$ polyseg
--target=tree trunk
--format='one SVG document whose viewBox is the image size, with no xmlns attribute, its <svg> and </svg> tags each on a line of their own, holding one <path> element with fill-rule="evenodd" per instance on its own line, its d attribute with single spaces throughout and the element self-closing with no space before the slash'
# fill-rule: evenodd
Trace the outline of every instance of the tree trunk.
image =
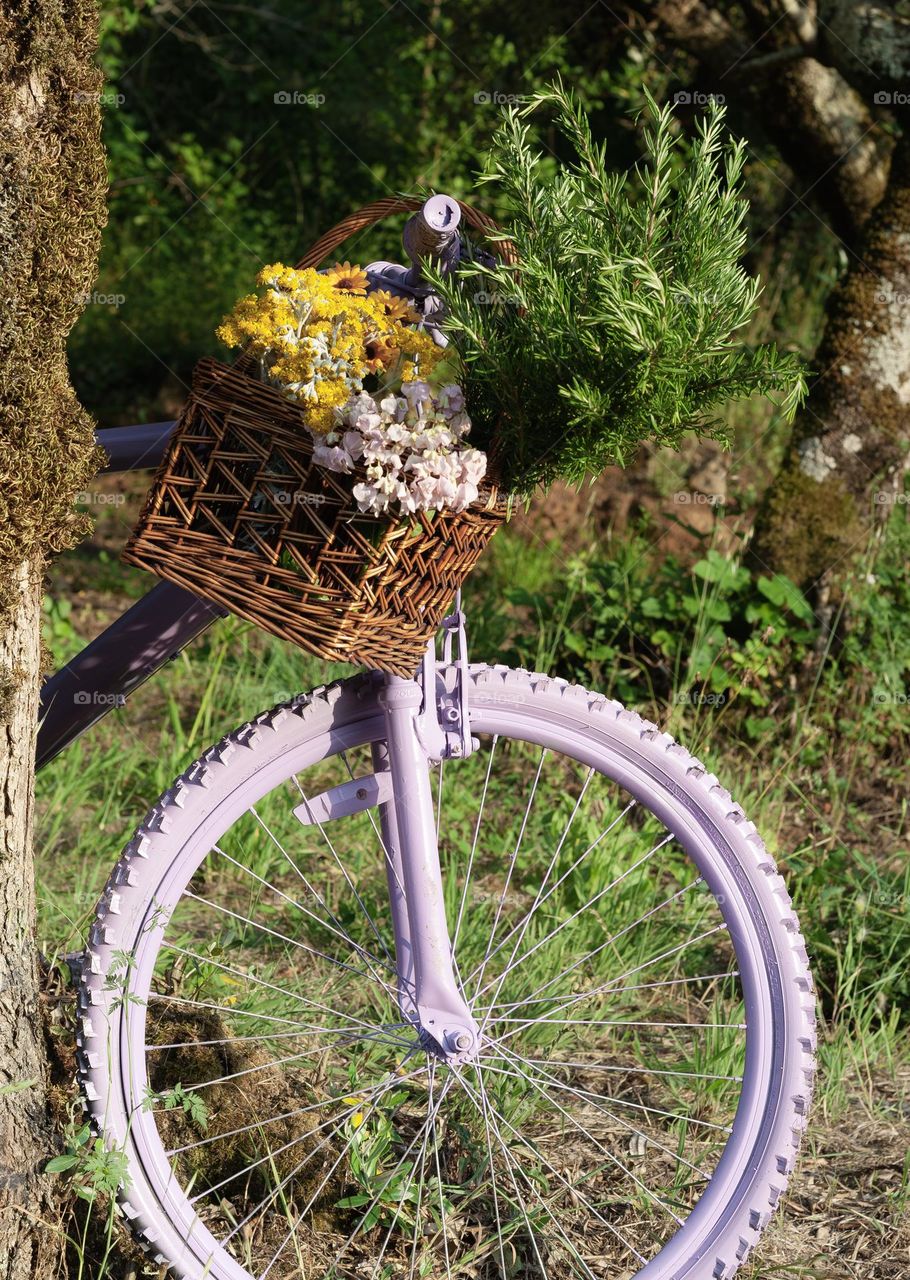
<svg viewBox="0 0 910 1280">
<path fill-rule="evenodd" d="M 54 1196 L 50 1178 L 41 1171 L 55 1145 L 46 1101 L 47 1065 L 39 993 L 39 976 L 35 943 L 35 895 L 31 861 L 33 826 L 33 768 L 41 656 L 40 645 L 41 570 L 38 562 L 22 562 L 13 572 L 8 624 L 0 641 L 0 721 L 0 794 L 4 803 L 0 825 L 0 1026 L 3 1046 L 0 1065 L 0 1275 L 6 1280 L 32 1280 L 53 1274 L 53 1264 L 60 1251 L 60 1237 L 54 1229 Z"/>
<path fill-rule="evenodd" d="M 757 564 L 779 571 L 826 597 L 870 533 L 889 511 L 910 463 L 910 154 L 910 138 L 906 133 L 896 148 L 887 194 L 872 216 L 857 259 L 832 295 L 825 332 L 814 363 L 817 374 L 806 406 L 797 419 L 785 464 L 769 491 L 757 521 L 752 553 Z"/>
<path fill-rule="evenodd" d="M 864 96 L 832 65 L 824 65 L 813 55 L 816 39 L 811 11 L 783 0 L 745 0 L 741 7 L 745 23 L 712 0 L 658 0 L 653 11 L 660 26 L 701 64 L 704 91 L 720 94 L 767 130 L 793 173 L 794 194 L 810 191 L 837 233 L 852 243 L 885 191 L 891 147 L 889 136 L 876 122 L 870 110 L 871 95 Z"/>
<path fill-rule="evenodd" d="M 42 574 L 49 555 L 77 541 L 87 522 L 75 512 L 74 495 L 88 487 L 99 462 L 93 443 L 93 425 L 69 385 L 65 341 L 92 288 L 105 212 L 106 176 L 100 134 L 100 74 L 93 63 L 98 34 L 95 0 L 7 0 L 0 15 L 0 254 L 4 301 L 0 311 L 0 788 L 3 806 L 0 816 L 0 1280 L 49 1280 L 57 1274 L 64 1238 L 54 1207 L 56 1187 L 42 1170 L 57 1148 L 47 1107 L 48 1065 L 41 1007 L 35 927 L 35 891 L 32 855 L 34 746 L 41 665 L 40 610 Z"/>
</svg>

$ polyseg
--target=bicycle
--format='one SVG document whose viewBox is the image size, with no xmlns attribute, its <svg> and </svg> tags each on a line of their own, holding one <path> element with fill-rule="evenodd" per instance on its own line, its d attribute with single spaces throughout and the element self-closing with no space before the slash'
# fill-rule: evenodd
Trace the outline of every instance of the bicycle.
<svg viewBox="0 0 910 1280">
<path fill-rule="evenodd" d="M 78 1070 L 94 1130 L 126 1159 L 120 1207 L 153 1259 L 187 1280 L 283 1280 L 288 1276 L 638 1277 L 642 1280 L 723 1280 L 749 1256 L 784 1190 L 806 1122 L 814 1069 L 814 997 L 805 949 L 784 883 L 754 827 L 713 775 L 656 726 L 602 696 L 548 676 L 469 662 L 461 599 L 411 679 L 373 670 L 297 696 L 254 718 L 194 761 L 150 810 L 116 864 L 99 903 L 79 970 Z M 46 685 L 38 757 L 43 764 L 225 611 L 162 582 Z M 99 433 L 116 470 L 159 461 L 173 423 Z M 408 291 L 407 269 L 379 263 L 385 284 Z"/>
</svg>

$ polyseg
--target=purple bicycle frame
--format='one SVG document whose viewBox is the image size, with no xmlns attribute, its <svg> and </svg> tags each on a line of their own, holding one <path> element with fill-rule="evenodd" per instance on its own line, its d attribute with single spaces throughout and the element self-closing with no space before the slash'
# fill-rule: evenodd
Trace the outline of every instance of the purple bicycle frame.
<svg viewBox="0 0 910 1280">
<path fill-rule="evenodd" d="M 128 696 L 226 611 L 173 584 L 161 582 L 138 601 L 68 663 L 45 681 L 41 692 L 40 719 L 36 753 L 36 769 L 44 766 L 69 744 L 116 707 L 122 706 Z M 119 472 L 158 467 L 176 422 L 167 422 L 100 430 L 96 437 L 111 459 L 105 472 Z"/>
</svg>

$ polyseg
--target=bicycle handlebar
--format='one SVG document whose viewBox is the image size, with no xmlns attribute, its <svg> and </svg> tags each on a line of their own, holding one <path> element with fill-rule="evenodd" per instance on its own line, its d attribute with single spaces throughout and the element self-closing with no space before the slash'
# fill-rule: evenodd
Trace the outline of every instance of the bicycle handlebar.
<svg viewBox="0 0 910 1280">
<path fill-rule="evenodd" d="M 458 229 L 461 218 L 461 211 L 457 201 L 445 195 L 437 195 L 429 198 L 420 210 L 413 214 L 406 224 L 402 236 L 403 245 L 412 263 L 412 273 L 416 272 L 419 279 L 421 263 L 429 257 L 438 258 L 444 271 L 450 270 L 457 262 L 461 249 L 461 239 Z"/>
</svg>

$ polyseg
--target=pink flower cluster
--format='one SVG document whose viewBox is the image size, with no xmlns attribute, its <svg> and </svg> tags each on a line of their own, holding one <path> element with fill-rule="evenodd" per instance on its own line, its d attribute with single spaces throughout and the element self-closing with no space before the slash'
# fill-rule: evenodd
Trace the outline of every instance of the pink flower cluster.
<svg viewBox="0 0 910 1280">
<path fill-rule="evenodd" d="M 460 386 L 451 383 L 434 393 L 425 381 L 403 382 L 400 394 L 387 394 L 379 401 L 362 391 L 336 411 L 337 427 L 327 434 L 315 436 L 314 463 L 333 471 L 350 473 L 357 467 L 365 472 L 366 479 L 355 484 L 352 491 L 362 512 L 399 514 L 434 509 L 463 510 L 476 500 L 480 483 L 486 473 L 487 457 L 481 450 L 460 446 L 471 425 Z"/>
</svg>

